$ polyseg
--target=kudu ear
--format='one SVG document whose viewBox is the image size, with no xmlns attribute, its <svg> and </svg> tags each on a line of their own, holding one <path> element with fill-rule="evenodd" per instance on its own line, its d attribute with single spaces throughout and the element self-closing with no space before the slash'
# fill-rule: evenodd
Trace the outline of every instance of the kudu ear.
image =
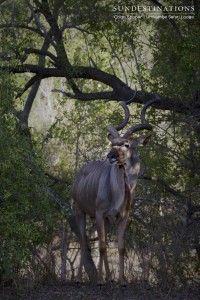
<svg viewBox="0 0 200 300">
<path fill-rule="evenodd" d="M 107 135 L 108 140 L 112 143 L 114 139 L 114 137 L 110 134 Z"/>
<path fill-rule="evenodd" d="M 137 146 L 141 146 L 146 145 L 149 141 L 152 135 L 145 135 L 141 136 L 137 138 L 134 139 L 131 143 L 131 148 L 136 148 Z"/>
</svg>

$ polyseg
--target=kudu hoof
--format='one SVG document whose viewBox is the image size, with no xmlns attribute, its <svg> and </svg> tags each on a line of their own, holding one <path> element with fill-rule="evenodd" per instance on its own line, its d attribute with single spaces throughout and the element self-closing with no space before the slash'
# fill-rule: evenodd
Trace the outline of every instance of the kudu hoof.
<svg viewBox="0 0 200 300">
<path fill-rule="evenodd" d="M 109 276 L 105 278 L 105 281 L 111 283 L 115 282 L 114 281 L 112 277 L 113 276 Z"/>
<path fill-rule="evenodd" d="M 121 285 L 121 290 L 124 291 L 127 289 L 127 285 L 128 284 L 124 283 L 122 284 Z"/>
<path fill-rule="evenodd" d="M 102 282 L 98 283 L 97 284 L 98 289 L 100 289 L 101 291 L 102 287 L 104 287 L 104 283 L 100 283 Z"/>
<path fill-rule="evenodd" d="M 76 285 L 79 289 L 81 287 L 82 283 L 82 281 L 78 280 L 76 280 Z"/>
<path fill-rule="evenodd" d="M 107 282 L 113 284 L 115 281 L 112 279 L 108 279 Z"/>
</svg>

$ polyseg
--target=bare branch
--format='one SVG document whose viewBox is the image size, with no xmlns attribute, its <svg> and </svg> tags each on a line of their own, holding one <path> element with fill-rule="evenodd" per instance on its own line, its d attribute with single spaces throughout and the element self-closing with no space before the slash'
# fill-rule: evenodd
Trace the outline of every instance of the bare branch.
<svg viewBox="0 0 200 300">
<path fill-rule="evenodd" d="M 184 196 L 184 194 L 178 191 L 165 182 L 163 179 L 159 178 L 154 178 L 150 176 L 148 176 L 142 175 L 137 178 L 141 179 L 148 180 L 157 182 L 158 183 L 165 188 L 165 190 L 181 200 L 181 201 L 184 205 L 187 213 L 188 218 L 189 218 L 195 213 L 200 211 L 200 205 L 193 205 L 191 201 L 188 197 Z"/>
<path fill-rule="evenodd" d="M 29 94 L 25 103 L 24 108 L 22 112 L 18 117 L 20 124 L 24 127 L 28 127 L 28 119 L 32 106 L 34 100 L 38 90 L 40 83 L 40 81 L 36 81 L 32 86 L 31 90 Z"/>
<path fill-rule="evenodd" d="M 22 96 L 29 88 L 35 84 L 35 82 L 39 81 L 43 78 L 41 76 L 37 75 L 34 76 L 26 83 L 24 88 L 17 94 L 16 98 L 18 98 Z"/>
<path fill-rule="evenodd" d="M 25 29 L 26 30 L 34 32 L 38 34 L 43 37 L 44 37 L 44 34 L 42 33 L 43 32 L 37 29 L 36 28 L 21 24 L 15 24 L 15 28 Z M 10 24 L 2 24 L 0 25 L 0 29 L 8 28 L 12 28 L 12 24 L 8 23 Z"/>
<path fill-rule="evenodd" d="M 138 74 L 138 77 L 140 85 L 142 92 L 144 89 L 144 85 L 141 72 L 140 73 L 140 69 L 136 53 L 135 48 L 133 41 L 132 39 L 131 41 L 131 47 L 133 54 L 136 65 L 137 70 Z"/>
<path fill-rule="evenodd" d="M 52 92 L 57 92 L 61 93 L 67 97 L 72 99 L 76 99 L 85 101 L 98 100 L 102 99 L 104 100 L 111 99 L 113 96 L 113 92 L 105 92 L 87 93 L 79 93 L 73 94 L 66 92 L 63 91 L 58 89 L 53 89 Z"/>
<path fill-rule="evenodd" d="M 32 86 L 31 90 L 28 96 L 23 110 L 19 117 L 20 123 L 28 127 L 28 119 L 34 100 L 39 88 L 41 79 L 43 78 L 40 74 L 36 74 L 36 75 L 32 77 L 30 81 L 27 83 L 26 84 L 21 94 L 25 92 L 28 88 Z M 38 65 L 44 67 L 45 65 L 45 54 L 50 52 L 46 51 L 48 50 L 50 44 L 49 39 L 45 39 L 42 46 L 41 50 L 38 50 L 42 53 L 44 54 L 39 57 Z M 48 33 L 48 36 L 50 39 L 51 35 L 51 28 Z"/>
<path fill-rule="evenodd" d="M 67 75 L 65 69 L 51 68 L 47 68 L 30 64 L 25 64 L 14 67 L 9 67 L 1 66 L 0 70 L 4 70 L 13 73 L 24 73 L 29 72 L 34 73 L 38 75 L 42 78 L 55 77 L 66 77 L 75 78 L 90 79 L 101 82 L 112 88 L 114 90 L 109 94 L 108 100 L 124 101 L 129 101 L 135 91 L 130 88 L 122 81 L 117 77 L 115 75 L 109 74 L 99 69 L 90 67 L 76 66 L 70 68 L 72 69 L 68 69 L 68 73 Z M 190 109 L 190 107 L 186 106 L 183 102 L 177 99 L 173 99 L 165 96 L 160 96 L 160 101 L 154 104 L 154 109 L 166 110 L 178 112 L 184 114 L 192 113 L 196 119 L 196 112 L 193 113 Z M 137 91 L 135 99 L 135 103 L 145 104 L 151 99 L 156 97 L 156 94 L 150 93 L 145 94 L 141 91 Z M 79 89 L 77 92 L 74 92 L 75 97 L 77 96 L 81 98 L 83 97 Z M 96 98 L 94 93 L 91 100 L 99 99 L 98 93 Z M 88 96 L 88 100 L 90 100 L 90 94 L 84 94 Z"/>
<path fill-rule="evenodd" d="M 105 37 L 109 44 L 112 51 L 119 63 L 124 76 L 125 81 L 127 86 L 128 86 L 128 79 L 124 68 L 122 64 L 121 60 L 115 50 L 111 42 L 108 37 L 104 34 Z"/>
<path fill-rule="evenodd" d="M 47 32 L 45 27 L 41 25 L 36 14 L 35 13 L 34 9 L 29 0 L 25 0 L 27 5 L 29 8 L 34 19 L 36 25 L 39 31 L 40 31 L 45 35 L 43 36 L 47 36 Z"/>
<path fill-rule="evenodd" d="M 31 48 L 29 48 L 25 50 L 25 53 L 28 54 L 32 53 L 44 56 L 49 56 L 52 60 L 56 62 L 57 59 L 56 56 L 54 56 L 51 52 L 47 51 L 43 51 L 38 49 Z"/>
</svg>

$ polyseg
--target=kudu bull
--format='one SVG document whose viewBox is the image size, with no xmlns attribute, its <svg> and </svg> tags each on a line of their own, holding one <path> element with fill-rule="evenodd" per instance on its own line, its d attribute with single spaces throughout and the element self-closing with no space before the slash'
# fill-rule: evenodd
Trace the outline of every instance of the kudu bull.
<svg viewBox="0 0 200 300">
<path fill-rule="evenodd" d="M 121 137 L 119 131 L 125 127 L 129 120 L 130 112 L 125 102 L 119 102 L 125 111 L 125 117 L 122 123 L 115 127 L 110 125 L 106 128 L 109 133 L 108 138 L 111 142 L 112 148 L 105 160 L 91 161 L 79 171 L 75 180 L 73 187 L 73 195 L 76 211 L 76 217 L 80 235 L 81 258 L 77 278 L 77 282 L 82 282 L 82 267 L 84 263 L 84 259 L 86 248 L 86 214 L 96 221 L 97 230 L 99 242 L 99 250 L 100 254 L 98 274 L 98 284 L 103 285 L 103 261 L 105 266 L 106 274 L 107 279 L 111 279 L 111 275 L 108 264 L 106 248 L 106 241 L 105 220 L 113 224 L 117 224 L 118 248 L 119 254 L 119 281 L 122 286 L 126 285 L 124 273 L 125 232 L 132 203 L 134 199 L 134 192 L 136 185 L 137 178 L 140 167 L 140 163 L 136 148 L 137 146 L 146 144 L 151 137 L 147 134 L 134 139 L 131 139 L 132 134 L 143 129 L 152 130 L 152 126 L 146 121 L 145 116 L 146 109 L 156 100 L 151 100 L 145 104 L 141 112 L 141 124 L 134 125 L 127 130 Z"/>
</svg>

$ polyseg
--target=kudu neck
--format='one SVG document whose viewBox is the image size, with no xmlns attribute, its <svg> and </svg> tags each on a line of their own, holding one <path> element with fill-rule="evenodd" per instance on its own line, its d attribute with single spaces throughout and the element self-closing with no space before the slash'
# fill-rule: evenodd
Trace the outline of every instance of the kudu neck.
<svg viewBox="0 0 200 300">
<path fill-rule="evenodd" d="M 125 167 L 125 171 L 128 179 L 128 184 L 130 188 L 131 193 L 132 193 L 136 185 L 138 175 L 140 168 L 140 163 L 139 156 L 135 148 L 130 150 L 130 157 L 128 158 L 127 159 Z"/>
</svg>

